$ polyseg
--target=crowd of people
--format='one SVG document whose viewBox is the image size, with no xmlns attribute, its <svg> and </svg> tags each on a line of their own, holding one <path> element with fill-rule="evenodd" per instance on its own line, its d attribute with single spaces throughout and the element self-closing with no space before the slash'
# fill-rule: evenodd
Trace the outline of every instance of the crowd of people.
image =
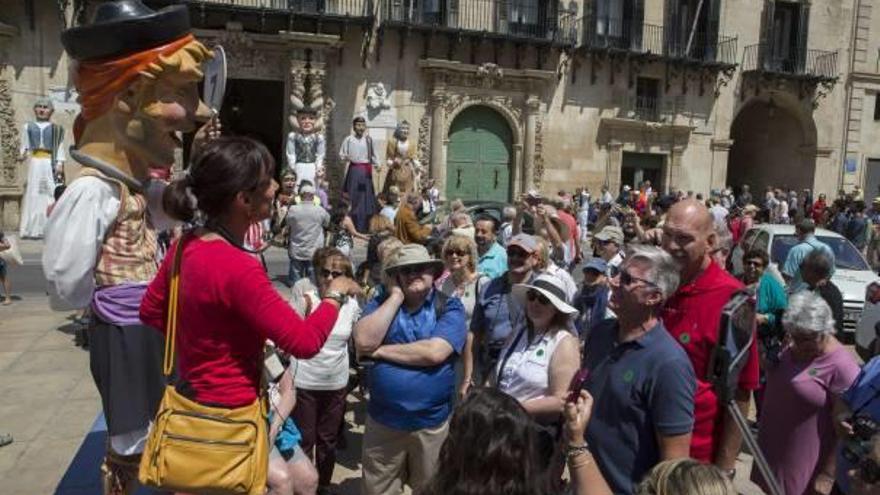
<svg viewBox="0 0 880 495">
<path fill-rule="evenodd" d="M 193 37 L 185 5 L 154 11 L 135 0 L 97 5 L 94 21 L 65 30 L 61 42 L 73 63 L 82 109 L 74 129 L 74 145 L 63 157 L 50 150 L 47 118 L 29 129 L 39 171 L 66 157 L 83 166 L 46 215 L 43 271 L 53 291 L 74 308 L 88 308 L 90 365 L 109 433 L 101 475 L 104 494 L 133 493 L 136 481 L 173 493 L 332 494 L 336 454 L 348 446 L 344 418 L 354 389 L 367 404 L 360 457 L 362 494 L 397 495 L 409 486 L 415 494 L 636 494 L 731 495 L 744 433 L 732 411 L 755 409 L 757 441 L 769 464 L 769 480 L 754 468 L 750 476 L 760 486 L 789 494 L 876 493 L 880 489 L 879 360 L 861 366 L 841 343 L 842 299 L 833 281 L 835 251 L 814 235 L 818 225 L 842 232 L 869 257 L 878 242 L 874 230 L 880 201 L 868 209 L 858 188 L 829 204 L 824 196 L 769 188 L 762 200 L 743 187 L 701 194 L 655 191 L 649 182 L 592 197 L 586 187 L 549 196 L 530 190 L 499 211 L 474 213 L 456 198 L 441 206 L 439 191 L 414 163 L 415 147 L 402 121 L 381 165 L 364 118 L 356 117 L 337 154 L 346 171 L 339 189 L 329 190 L 322 161 L 331 151 L 317 131 L 319 116 L 312 102 L 296 104 L 296 122 L 280 168 L 265 145 L 247 137 L 223 136 L 214 109 L 198 98 L 197 86 L 216 54 Z M 756 316 L 737 323 L 750 339 L 736 368 L 719 373 L 722 313 L 745 293 L 754 300 Z M 758 222 L 794 223 L 798 241 L 777 270 L 764 250 L 734 250 Z M 272 244 L 288 250 L 287 290 L 274 287 L 262 255 Z M 196 130 L 185 174 L 167 180 L 181 143 L 170 136 Z M 374 171 L 387 164 L 391 181 L 374 185 Z"/>
<path fill-rule="evenodd" d="M 258 395 L 259 350 L 268 340 L 283 369 L 269 379 L 272 400 L 270 493 L 331 493 L 336 453 L 345 443 L 346 396 L 358 385 L 367 402 L 362 451 L 362 494 L 395 494 L 408 485 L 418 493 L 562 493 L 568 484 L 573 493 L 731 493 L 742 436 L 709 376 L 723 306 L 738 292 L 750 290 L 756 301 L 756 341 L 738 378 L 733 401 L 747 416 L 753 402 L 757 411 L 753 432 L 783 493 L 869 493 L 877 479 L 866 474 L 874 439 L 855 418 L 880 410 L 864 392 L 873 361 L 862 372 L 853 354 L 841 344 L 842 298 L 833 283 L 834 251 L 815 237 L 814 229 L 840 212 L 872 239 L 872 216 L 852 194 L 832 204 L 835 215 L 819 215 L 815 206 L 776 216 L 785 196 L 769 190 L 763 205 L 755 205 L 746 187 L 737 199 L 725 190 L 703 199 L 687 194 L 657 195 L 648 183 L 614 198 L 605 187 L 594 202 L 585 188 L 547 198 L 532 190 L 498 213 L 470 215 L 462 202 L 453 199 L 443 216 L 427 190 L 399 195 L 395 188 L 379 194 L 363 231 L 356 225 L 347 196 L 330 202 L 286 167 L 279 192 L 271 178 L 274 165 L 262 145 L 242 138 L 222 138 L 210 143 L 184 179 L 171 184 L 165 206 L 178 220 L 193 221 L 196 209 L 206 225 L 185 236 L 183 287 L 202 288 L 181 310 L 180 374 L 192 399 L 235 408 Z M 733 247 L 750 227 L 765 221 L 794 222 L 799 240 L 778 270 L 763 249 L 743 252 L 740 273 L 730 273 Z M 254 249 L 273 243 L 288 248 L 289 304 L 272 288 Z M 151 327 L 165 328 L 168 256 L 141 304 L 141 319 Z M 200 181 L 209 174 L 240 178 L 223 185 Z M 755 468 L 751 479 L 766 490 L 770 485 Z M 230 158 L 241 155 L 260 158 L 244 165 Z M 365 260 L 355 253 L 366 244 Z"/>
</svg>

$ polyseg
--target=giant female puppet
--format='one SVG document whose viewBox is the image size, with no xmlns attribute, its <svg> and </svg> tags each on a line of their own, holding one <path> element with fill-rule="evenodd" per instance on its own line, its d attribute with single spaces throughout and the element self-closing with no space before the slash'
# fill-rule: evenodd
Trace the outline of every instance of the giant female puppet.
<svg viewBox="0 0 880 495">
<path fill-rule="evenodd" d="M 27 159 L 28 169 L 25 190 L 23 195 L 19 234 L 23 238 L 42 238 L 47 218 L 47 209 L 54 201 L 55 175 L 61 173 L 65 156 L 62 144 L 64 139 L 64 128 L 50 121 L 55 107 L 49 98 L 40 98 L 35 102 L 34 111 L 36 120 L 25 124 L 22 134 L 21 145 L 21 156 Z"/>
<path fill-rule="evenodd" d="M 196 84 L 202 79 L 202 63 L 213 54 L 191 36 L 188 13 L 184 6 L 174 6 L 155 12 L 138 0 L 101 3 L 91 24 L 71 28 L 62 33 L 62 43 L 75 64 L 75 83 L 82 108 L 74 130 L 75 144 L 68 156 L 82 168 L 53 209 L 47 225 L 43 263 L 45 274 L 61 297 L 76 307 L 92 307 L 93 316 L 90 325 L 90 368 L 100 394 L 109 432 L 109 445 L 103 468 L 104 493 L 132 493 L 136 485 L 137 465 L 149 427 L 165 386 L 162 373 L 163 334 L 142 324 L 137 313 L 147 285 L 158 271 L 156 230 L 167 226 L 159 201 L 163 185 L 151 179 L 151 170 L 170 168 L 180 142 L 174 133 L 193 130 L 198 120 L 207 120 L 211 112 L 200 100 Z"/>
</svg>

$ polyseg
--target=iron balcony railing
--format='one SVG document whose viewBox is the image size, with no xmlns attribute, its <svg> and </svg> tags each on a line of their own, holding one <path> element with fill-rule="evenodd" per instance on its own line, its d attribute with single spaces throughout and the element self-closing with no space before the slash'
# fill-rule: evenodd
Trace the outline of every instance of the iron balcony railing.
<svg viewBox="0 0 880 495">
<path fill-rule="evenodd" d="M 190 0 L 186 3 L 237 7 L 247 9 L 253 9 L 270 10 L 301 14 L 322 15 L 344 17 L 371 17 L 373 0 Z"/>
<path fill-rule="evenodd" d="M 688 37 L 681 38 L 662 26 L 643 22 L 639 20 L 589 16 L 580 18 L 576 24 L 582 28 L 577 45 L 591 49 L 605 49 L 626 51 L 634 53 L 662 56 L 699 62 L 732 65 L 736 64 L 737 38 L 715 34 L 695 33 L 688 49 Z"/>
<path fill-rule="evenodd" d="M 569 11 L 559 12 L 555 1 L 524 0 L 383 0 L 381 14 L 383 22 L 388 22 L 415 26 L 495 34 L 523 38 L 541 39 L 573 44 L 576 39 L 577 28 L 574 24 L 574 17 Z"/>
<path fill-rule="evenodd" d="M 692 37 L 688 34 L 680 36 L 676 33 L 669 30 L 666 37 L 665 48 L 665 54 L 670 57 L 707 63 L 715 63 L 727 65 L 735 65 L 737 57 L 737 38 L 718 34 L 717 33 L 695 32 Z"/>
<path fill-rule="evenodd" d="M 626 51 L 638 53 L 651 53 L 658 54 L 662 52 L 663 31 L 661 26 L 628 19 L 619 19 L 607 17 L 591 17 L 581 18 L 582 31 L 583 35 L 580 41 L 580 45 L 595 49 L 606 49 Z"/>
<path fill-rule="evenodd" d="M 837 57 L 837 52 L 812 49 L 801 50 L 797 49 L 780 50 L 768 43 L 759 43 L 761 44 L 750 45 L 745 48 L 742 67 L 744 72 L 765 72 L 827 80 L 832 80 L 838 78 Z"/>
</svg>

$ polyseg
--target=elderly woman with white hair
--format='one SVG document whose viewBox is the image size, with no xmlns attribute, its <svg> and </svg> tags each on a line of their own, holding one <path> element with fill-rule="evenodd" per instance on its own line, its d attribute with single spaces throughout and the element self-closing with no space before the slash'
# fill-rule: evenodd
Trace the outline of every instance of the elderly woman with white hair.
<svg viewBox="0 0 880 495">
<path fill-rule="evenodd" d="M 834 321 L 830 307 L 819 295 L 805 291 L 794 294 L 783 317 L 782 324 L 788 335 L 789 344 L 780 354 L 778 364 L 768 367 L 765 394 L 759 425 L 758 441 L 784 493 L 790 495 L 831 493 L 834 481 L 837 439 L 832 422 L 832 406 L 837 398 L 852 385 L 859 372 L 859 367 L 852 353 L 834 337 Z M 751 479 L 763 487 L 767 486 L 759 472 L 753 468 Z"/>
</svg>

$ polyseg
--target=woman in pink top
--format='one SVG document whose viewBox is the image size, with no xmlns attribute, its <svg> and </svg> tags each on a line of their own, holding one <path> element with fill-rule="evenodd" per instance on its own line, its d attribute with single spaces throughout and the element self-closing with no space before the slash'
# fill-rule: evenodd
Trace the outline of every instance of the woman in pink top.
<svg viewBox="0 0 880 495">
<path fill-rule="evenodd" d="M 319 352 L 334 325 L 340 306 L 348 296 L 359 293 L 359 286 L 348 277 L 338 277 L 332 281 L 321 302 L 305 321 L 295 312 L 272 285 L 261 263 L 242 246 L 250 224 L 269 218 L 277 184 L 274 179 L 274 161 L 266 147 L 250 138 L 219 138 L 206 145 L 184 178 L 173 183 L 166 189 L 163 201 L 165 211 L 175 219 L 197 222 L 196 211 L 204 218 L 204 226 L 184 235 L 178 242 L 183 242 L 176 351 L 178 379 L 176 385 L 178 391 L 192 400 L 209 406 L 235 408 L 252 403 L 259 394 L 264 344 L 270 338 L 279 349 L 306 360 Z M 146 293 L 140 306 L 140 317 L 145 325 L 165 330 L 170 273 L 176 247 L 175 242 Z M 273 455 L 270 464 L 270 493 L 290 493 L 292 489 L 288 468 L 280 458 Z"/>
<path fill-rule="evenodd" d="M 785 495 L 830 494 L 834 483 L 837 439 L 832 422 L 832 404 L 852 384 L 859 372 L 859 367 L 852 354 L 834 336 L 834 322 L 830 308 L 819 295 L 805 291 L 792 295 L 782 321 L 791 344 L 780 353 L 777 363 L 768 365 L 764 399 L 760 420 L 758 441 Z M 757 469 L 753 467 L 751 479 L 763 487 L 767 486 Z"/>
</svg>

